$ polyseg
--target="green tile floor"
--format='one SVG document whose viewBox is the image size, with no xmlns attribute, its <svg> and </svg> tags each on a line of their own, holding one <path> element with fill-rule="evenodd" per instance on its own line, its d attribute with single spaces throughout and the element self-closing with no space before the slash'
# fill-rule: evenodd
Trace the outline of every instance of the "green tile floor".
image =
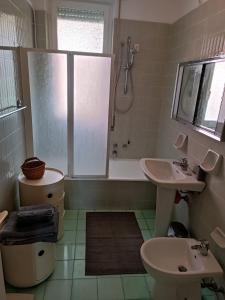
<svg viewBox="0 0 225 300">
<path fill-rule="evenodd" d="M 8 286 L 6 291 L 10 292 L 33 293 L 35 296 L 35 300 L 135 300 L 152 299 L 151 295 L 153 280 L 148 274 L 138 274 L 128 275 L 124 274 L 107 276 L 85 276 L 85 269 L 86 215 L 86 211 L 82 210 L 67 210 L 65 216 L 64 224 L 65 230 L 63 238 L 57 243 L 56 249 L 57 261 L 54 273 L 43 283 L 34 288 L 26 289 L 16 289 Z M 145 240 L 152 238 L 154 230 L 155 211 L 151 210 L 145 210 L 141 211 L 134 211 L 144 239 Z M 203 293 L 202 300 L 211 300 L 216 299 L 215 294 L 204 288 Z"/>
</svg>

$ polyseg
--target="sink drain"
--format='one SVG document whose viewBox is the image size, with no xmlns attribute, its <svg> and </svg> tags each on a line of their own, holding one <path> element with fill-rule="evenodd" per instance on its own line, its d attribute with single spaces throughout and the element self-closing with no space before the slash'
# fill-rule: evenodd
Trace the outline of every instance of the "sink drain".
<svg viewBox="0 0 225 300">
<path fill-rule="evenodd" d="M 179 271 L 182 272 L 187 272 L 187 268 L 185 266 L 181 265 L 179 265 L 178 268 Z"/>
</svg>

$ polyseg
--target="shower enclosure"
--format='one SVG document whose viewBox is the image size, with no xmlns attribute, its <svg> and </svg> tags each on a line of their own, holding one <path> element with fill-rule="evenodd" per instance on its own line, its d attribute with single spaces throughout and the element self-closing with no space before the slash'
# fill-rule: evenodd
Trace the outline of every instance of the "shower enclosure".
<svg viewBox="0 0 225 300">
<path fill-rule="evenodd" d="M 141 171 L 138 160 L 109 160 L 109 153 L 108 148 L 110 134 L 109 130 L 110 118 L 110 108 L 112 61 L 111 56 L 51 50 L 15 48 L 10 50 L 16 51 L 18 60 L 18 75 L 14 71 L 9 73 L 19 89 L 18 95 L 21 95 L 22 104 L 27 107 L 24 111 L 26 146 L 26 156 L 38 156 L 47 163 L 47 166 L 61 169 L 68 176 L 65 181 L 66 199 L 66 207 L 72 209 L 82 208 L 87 209 L 140 209 L 154 207 L 155 187 L 149 183 Z M 1 90 L 5 90 L 5 85 L 1 84 L 0 88 L 0 95 L 5 95 Z M 16 97 L 10 95 L 11 102 L 16 104 Z"/>
<path fill-rule="evenodd" d="M 81 177 L 85 176 L 106 177 L 108 172 L 108 135 L 109 125 L 110 91 L 111 67 L 112 60 L 110 56 L 62 51 L 57 51 L 34 49 L 20 49 L 21 54 L 22 80 L 24 95 L 24 99 L 28 108 L 26 112 L 27 144 L 28 156 L 37 156 L 46 162 L 48 166 L 53 166 L 62 170 L 71 177 L 77 176 Z"/>
</svg>

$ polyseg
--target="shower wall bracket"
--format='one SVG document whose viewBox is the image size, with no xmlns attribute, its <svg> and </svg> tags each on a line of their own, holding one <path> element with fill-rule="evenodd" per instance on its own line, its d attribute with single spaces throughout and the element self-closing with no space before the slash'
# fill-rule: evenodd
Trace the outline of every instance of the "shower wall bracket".
<svg viewBox="0 0 225 300">
<path fill-rule="evenodd" d="M 26 109 L 26 106 L 21 106 L 19 107 L 15 106 L 11 106 L 0 110 L 0 119 L 2 119 L 9 116 L 10 115 L 16 113 L 25 109 Z"/>
</svg>

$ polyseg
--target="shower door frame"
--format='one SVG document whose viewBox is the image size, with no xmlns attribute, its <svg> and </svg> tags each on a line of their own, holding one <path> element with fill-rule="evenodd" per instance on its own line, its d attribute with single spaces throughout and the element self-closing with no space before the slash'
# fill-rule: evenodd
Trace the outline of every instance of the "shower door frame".
<svg viewBox="0 0 225 300">
<path fill-rule="evenodd" d="M 31 52 L 55 54 L 65 54 L 67 57 L 67 168 L 68 174 L 65 174 L 66 178 L 71 179 L 104 179 L 108 178 L 109 167 L 110 141 L 110 128 L 112 112 L 113 86 L 114 58 L 114 55 L 96 53 L 68 51 L 52 49 L 30 48 L 17 47 L 19 50 L 21 79 L 22 97 L 22 102 L 27 108 L 24 115 L 25 127 L 26 153 L 28 157 L 34 156 L 33 130 L 32 119 L 31 101 L 30 84 L 29 76 L 28 53 Z M 76 165 L 74 163 L 74 128 L 75 124 L 74 115 L 74 56 L 86 56 L 107 57 L 111 58 L 111 71 L 109 99 L 108 120 L 107 146 L 106 155 L 106 170 L 105 175 L 74 175 L 76 169 Z"/>
</svg>

